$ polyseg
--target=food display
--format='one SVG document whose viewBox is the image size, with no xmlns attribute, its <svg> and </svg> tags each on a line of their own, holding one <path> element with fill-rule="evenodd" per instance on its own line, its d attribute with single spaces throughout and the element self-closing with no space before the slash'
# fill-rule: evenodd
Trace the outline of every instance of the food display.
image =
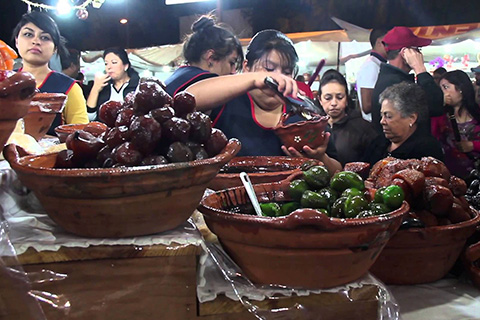
<svg viewBox="0 0 480 320">
<path fill-rule="evenodd" d="M 225 147 L 228 141 L 226 137 L 220 130 L 213 128 L 209 117 L 203 113 L 195 111 L 195 98 L 187 92 L 180 92 L 172 98 L 158 82 L 146 80 L 141 82 L 137 90 L 128 96 L 125 102 L 108 101 L 99 107 L 99 119 L 104 122 L 106 126 L 90 133 L 88 128 L 75 131 L 66 138 L 67 150 L 58 154 L 56 168 L 70 168 L 74 167 L 101 168 L 124 166 L 152 165 L 200 160 L 215 156 Z"/>
<path fill-rule="evenodd" d="M 33 98 L 27 114 L 24 118 L 25 133 L 36 139 L 37 141 L 43 138 L 51 126 L 56 116 L 62 112 L 65 106 L 67 98 L 67 95 L 62 93 L 49 93 L 37 92 Z"/>
</svg>

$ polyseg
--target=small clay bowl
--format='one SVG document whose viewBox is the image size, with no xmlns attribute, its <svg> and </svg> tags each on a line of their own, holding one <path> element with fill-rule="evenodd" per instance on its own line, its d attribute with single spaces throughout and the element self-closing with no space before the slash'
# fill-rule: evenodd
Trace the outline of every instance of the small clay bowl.
<svg viewBox="0 0 480 320">
<path fill-rule="evenodd" d="M 280 122 L 274 129 L 274 131 L 287 148 L 292 147 L 300 151 L 306 145 L 313 149 L 318 147 L 323 144 L 325 138 L 324 133 L 327 126 L 329 117 L 327 116 L 320 116 L 314 120 L 307 120 L 285 125 L 283 118 Z"/>
<path fill-rule="evenodd" d="M 240 179 L 240 172 L 247 172 L 252 184 L 257 184 L 281 181 L 300 169 L 302 165 L 307 163 L 315 165 L 322 165 L 322 162 L 314 159 L 280 156 L 247 156 L 243 157 L 236 157 L 226 164 L 212 181 L 208 188 L 215 190 L 220 190 L 243 185 Z"/>
<path fill-rule="evenodd" d="M 23 118 L 28 112 L 30 103 L 36 91 L 36 85 L 34 77 L 30 73 L 24 72 L 3 71 L 8 76 L 2 81 L 0 81 L 0 153 L 3 149 L 3 146 L 7 141 L 15 127 L 18 119 Z"/>
<path fill-rule="evenodd" d="M 54 168 L 57 153 L 35 156 L 20 156 L 21 148 L 14 145 L 6 145 L 4 154 L 11 167 L 16 173 L 21 182 L 34 193 L 51 219 L 67 231 L 84 237 L 130 237 L 157 233 L 175 228 L 187 220 L 198 205 L 208 184 L 215 176 L 223 165 L 233 158 L 240 149 L 240 142 L 231 138 L 226 147 L 215 157 L 187 162 L 123 168 L 94 168 L 62 169 Z"/>
<path fill-rule="evenodd" d="M 109 128 L 103 123 L 97 121 L 93 121 L 86 124 L 73 124 L 61 125 L 55 128 L 54 130 L 61 143 L 66 142 L 67 137 L 72 133 L 79 130 L 84 130 L 91 133 L 95 136 L 99 136 Z"/>
<path fill-rule="evenodd" d="M 61 113 L 65 105 L 67 96 L 65 94 L 57 93 L 37 93 L 33 98 L 27 114 L 24 118 L 25 126 L 25 133 L 30 135 L 38 141 L 45 136 L 53 122 L 57 114 Z"/>
<path fill-rule="evenodd" d="M 240 213 L 249 211 L 245 208 L 251 205 L 244 187 L 237 187 L 216 192 L 202 199 L 198 210 L 203 214 L 208 227 L 218 238 L 224 249 L 253 283 L 260 284 L 272 284 L 306 288 L 330 288 L 354 281 L 366 274 L 389 239 L 397 230 L 409 208 L 406 202 L 398 209 L 387 215 L 360 219 L 344 219 L 330 218 L 312 209 L 299 209 L 287 216 L 272 218 Z M 280 182 L 255 185 L 254 189 L 260 202 L 282 202 L 290 200 L 287 192 L 291 177 Z"/>
<path fill-rule="evenodd" d="M 453 266 L 464 248 L 467 240 L 475 231 L 476 226 L 480 223 L 480 215 L 478 211 L 472 208 L 473 217 L 469 220 L 454 224 L 421 228 L 414 228 L 399 230 L 389 241 L 373 266 L 370 271 L 386 284 L 407 285 L 427 283 L 436 281 L 444 277 Z"/>
</svg>

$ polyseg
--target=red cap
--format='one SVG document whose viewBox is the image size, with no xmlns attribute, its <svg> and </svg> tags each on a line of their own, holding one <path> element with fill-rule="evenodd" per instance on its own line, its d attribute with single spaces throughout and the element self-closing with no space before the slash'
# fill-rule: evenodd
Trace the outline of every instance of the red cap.
<svg viewBox="0 0 480 320">
<path fill-rule="evenodd" d="M 383 42 L 387 51 L 397 50 L 406 47 L 420 47 L 427 46 L 431 44 L 432 40 L 424 38 L 417 37 L 412 31 L 412 30 L 406 27 L 401 26 L 399 27 L 395 27 L 388 32 L 383 38 Z"/>
</svg>

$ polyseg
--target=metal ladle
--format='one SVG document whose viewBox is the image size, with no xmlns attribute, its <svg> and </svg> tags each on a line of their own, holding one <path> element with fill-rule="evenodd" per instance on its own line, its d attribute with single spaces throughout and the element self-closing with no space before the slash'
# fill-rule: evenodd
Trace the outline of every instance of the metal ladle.
<svg viewBox="0 0 480 320">
<path fill-rule="evenodd" d="M 245 172 L 241 172 L 240 174 L 240 178 L 246 190 L 247 194 L 249 197 L 257 216 L 263 216 L 262 211 L 254 190 L 253 186 L 249 177 L 247 173 Z"/>
</svg>

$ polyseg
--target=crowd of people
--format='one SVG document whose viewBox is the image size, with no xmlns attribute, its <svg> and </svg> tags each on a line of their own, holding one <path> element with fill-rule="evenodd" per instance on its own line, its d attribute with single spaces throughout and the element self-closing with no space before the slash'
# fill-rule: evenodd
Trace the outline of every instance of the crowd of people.
<svg viewBox="0 0 480 320">
<path fill-rule="evenodd" d="M 346 78 L 336 70 L 326 70 L 319 82 L 317 101 L 329 118 L 324 143 L 316 149 L 305 146 L 302 151 L 283 146 L 273 129 L 290 107 L 265 84 L 264 79 L 268 76 L 275 80 L 284 96 L 297 97 L 298 92 L 313 97 L 311 89 L 297 74 L 298 55 L 291 40 L 279 30 L 264 30 L 257 33 L 251 40 L 244 54 L 239 40 L 228 26 L 217 23 L 213 16 L 205 15 L 192 24 L 192 33 L 185 38 L 183 52 L 185 64 L 177 69 L 165 82 L 167 92 L 173 96 L 179 92 L 186 91 L 194 95 L 198 110 L 208 114 L 214 126 L 222 130 L 228 138 L 236 137 L 243 143 L 239 156 L 278 155 L 315 158 L 322 161 L 331 173 L 341 169 L 345 163 L 359 161 L 374 163 L 388 156 L 404 159 L 432 156 L 444 162 L 454 175 L 465 178 L 473 167 L 480 152 L 480 66 L 471 70 L 476 74 L 474 83 L 462 70 L 448 71 L 441 67 L 432 74 L 427 71 L 421 49 L 431 44 L 431 40 L 418 37 L 408 27 L 395 27 L 389 30 L 373 29 L 370 36 L 371 53 L 357 73 L 358 106 L 351 101 Z M 85 123 L 91 120 L 98 120 L 98 108 L 108 100 L 123 101 L 127 94 L 135 90 L 139 82 L 139 75 L 132 67 L 126 51 L 121 48 L 108 48 L 104 51 L 105 73 L 96 75 L 89 92 L 84 92 L 75 80 L 79 75 L 79 54 L 74 51 L 66 52 L 64 41 L 53 19 L 41 12 L 32 12 L 24 15 L 12 34 L 23 65 L 22 70 L 31 72 L 35 76 L 38 89 L 43 92 L 60 92 L 68 95 L 68 101 L 61 117 L 55 121 L 51 129 L 62 123 Z M 55 53 L 66 58 L 62 61 L 63 74 L 50 70 L 49 61 Z M 305 120 L 296 114 L 288 119 L 288 124 Z"/>
</svg>

